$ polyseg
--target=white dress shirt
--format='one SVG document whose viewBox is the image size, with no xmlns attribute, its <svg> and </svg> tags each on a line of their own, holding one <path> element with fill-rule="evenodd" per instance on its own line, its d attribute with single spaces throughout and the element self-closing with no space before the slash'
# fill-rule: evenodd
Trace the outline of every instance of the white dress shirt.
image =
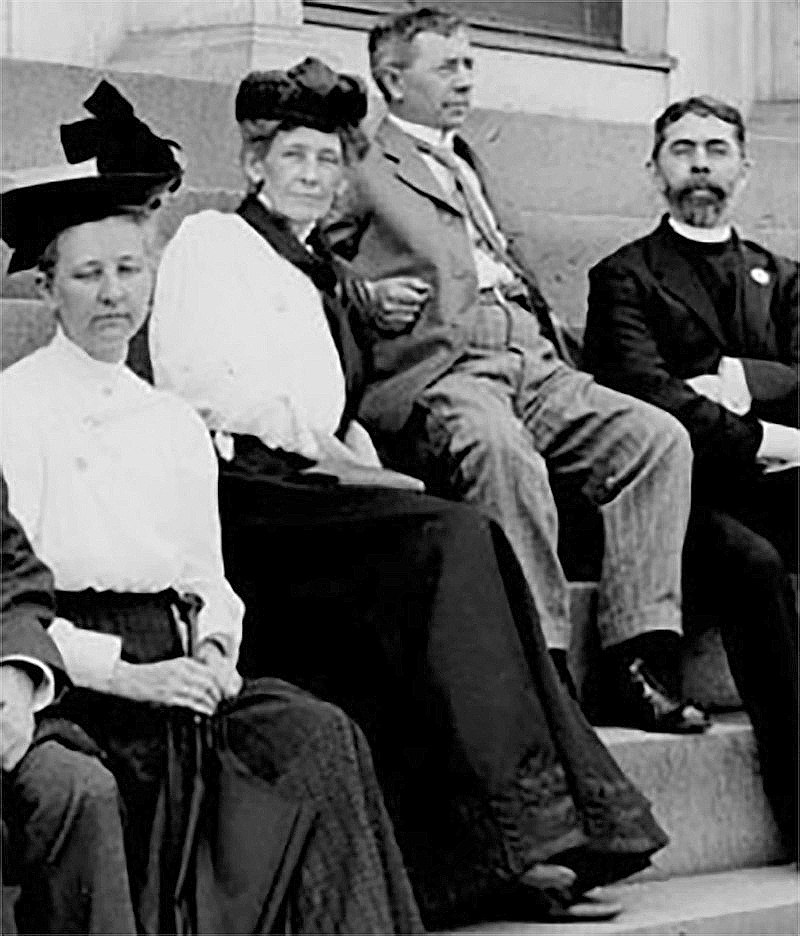
<svg viewBox="0 0 800 936">
<path fill-rule="evenodd" d="M 390 114 L 388 118 L 407 134 L 432 147 L 443 148 L 451 151 L 471 189 L 483 206 L 501 242 L 506 245 L 506 240 L 487 201 L 479 178 L 470 165 L 454 152 L 455 131 L 446 131 L 404 120 Z M 465 215 L 480 290 L 510 284 L 515 278 L 513 271 L 506 265 L 498 261 L 485 247 L 469 216 Z M 455 183 L 450 170 L 430 154 L 420 149 L 420 155 L 447 196 L 451 198 Z"/>
<path fill-rule="evenodd" d="M 198 619 L 198 640 L 216 633 L 226 636 L 238 649 L 244 607 L 224 577 L 216 489 L 216 460 L 204 425 L 184 402 L 149 386 L 123 365 L 99 363 L 58 331 L 51 344 L 16 363 L 0 375 L 0 461 L 8 484 L 10 508 L 22 524 L 36 553 L 52 569 L 57 589 L 155 593 L 169 588 L 198 594 L 205 602 Z M 48 630 L 61 651 L 73 682 L 103 690 L 119 654 L 119 639 L 78 629 L 58 618 Z"/>
<path fill-rule="evenodd" d="M 345 403 L 345 382 L 339 357 L 327 322 L 319 293 L 310 278 L 281 256 L 239 215 L 208 210 L 186 218 L 165 250 L 160 264 L 150 327 L 150 346 L 156 384 L 183 397 L 198 411 L 211 429 L 257 436 L 270 447 L 316 456 L 315 437 L 332 437 L 339 426 Z"/>
</svg>

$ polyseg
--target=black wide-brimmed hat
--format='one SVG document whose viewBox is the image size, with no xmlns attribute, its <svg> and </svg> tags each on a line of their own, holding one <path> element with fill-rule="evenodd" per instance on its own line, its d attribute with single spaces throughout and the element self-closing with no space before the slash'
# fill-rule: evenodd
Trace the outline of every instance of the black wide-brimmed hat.
<svg viewBox="0 0 800 936">
<path fill-rule="evenodd" d="M 337 73 L 320 60 L 310 57 L 286 71 L 251 72 L 241 83 L 236 97 L 235 116 L 240 124 L 262 120 L 293 122 L 326 132 L 356 128 L 367 112 L 367 96 L 363 82 L 357 76 Z"/>
<path fill-rule="evenodd" d="M 159 197 L 167 190 L 174 191 L 180 185 L 182 170 L 172 151 L 181 147 L 173 141 L 158 137 L 134 114 L 133 107 L 115 87 L 103 80 L 83 105 L 94 116 L 60 127 L 61 142 L 67 160 L 66 164 L 3 174 L 4 190 L 0 196 L 0 236 L 14 251 L 7 273 L 34 268 L 49 243 L 62 231 L 75 225 L 101 219 L 124 207 L 155 207 Z"/>
</svg>

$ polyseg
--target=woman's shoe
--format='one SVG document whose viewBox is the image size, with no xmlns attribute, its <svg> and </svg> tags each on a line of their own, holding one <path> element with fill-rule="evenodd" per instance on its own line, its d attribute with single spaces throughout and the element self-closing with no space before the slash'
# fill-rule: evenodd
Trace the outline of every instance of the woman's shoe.
<svg viewBox="0 0 800 936">
<path fill-rule="evenodd" d="M 617 917 L 623 909 L 622 904 L 609 898 L 593 897 L 588 897 L 584 895 L 572 903 L 562 907 L 554 907 L 542 918 L 542 922 L 603 922 L 611 920 Z"/>
<path fill-rule="evenodd" d="M 575 872 L 568 867 L 556 864 L 543 863 L 534 865 L 519 878 L 519 883 L 525 887 L 548 893 L 562 894 L 565 899 L 570 899 L 574 892 L 577 876 Z"/>
</svg>

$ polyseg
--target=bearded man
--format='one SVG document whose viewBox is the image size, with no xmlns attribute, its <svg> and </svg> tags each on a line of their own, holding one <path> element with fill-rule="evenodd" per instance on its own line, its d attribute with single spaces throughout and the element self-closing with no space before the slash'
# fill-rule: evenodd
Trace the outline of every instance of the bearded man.
<svg viewBox="0 0 800 936">
<path fill-rule="evenodd" d="M 619 250 L 592 269 L 585 345 L 587 365 L 600 382 L 660 407 L 675 416 L 689 430 L 694 452 L 693 505 L 684 558 L 685 608 L 714 612 L 719 619 L 732 672 L 756 733 L 767 794 L 791 848 L 797 846 L 798 633 L 795 595 L 786 571 L 798 568 L 798 466 L 800 462 L 800 432 L 798 428 L 798 264 L 740 237 L 730 223 L 731 210 L 750 170 L 743 117 L 735 108 L 709 97 L 692 97 L 672 104 L 657 119 L 649 170 L 669 209 L 655 232 Z"/>
</svg>

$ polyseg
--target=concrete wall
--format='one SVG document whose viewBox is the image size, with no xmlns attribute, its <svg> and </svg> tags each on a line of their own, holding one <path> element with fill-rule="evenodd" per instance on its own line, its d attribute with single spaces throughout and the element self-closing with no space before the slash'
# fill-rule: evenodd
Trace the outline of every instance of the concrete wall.
<svg viewBox="0 0 800 936">
<path fill-rule="evenodd" d="M 645 124 L 669 99 L 695 91 L 710 91 L 748 108 L 754 98 L 797 98 L 798 15 L 800 0 L 623 0 L 623 55 L 541 40 L 499 41 L 480 35 L 477 105 L 490 109 Z M 230 82 L 252 67 L 281 67 L 312 51 L 333 64 L 367 74 L 364 25 L 343 17 L 324 25 L 310 22 L 301 0 L 2 0 L 0 52 L 9 57 L 174 75 Z M 670 55 L 675 60 L 672 72 L 667 67 Z"/>
<path fill-rule="evenodd" d="M 667 49 L 677 62 L 670 79 L 670 99 L 694 93 L 711 93 L 737 104 L 747 111 L 754 100 L 798 100 L 800 96 L 800 66 L 797 61 L 800 50 L 800 0 L 670 0 L 667 24 Z"/>
<path fill-rule="evenodd" d="M 132 0 L 1 0 L 0 5 L 0 54 L 25 59 L 93 66 L 106 62 L 123 39 L 131 25 Z"/>
</svg>

